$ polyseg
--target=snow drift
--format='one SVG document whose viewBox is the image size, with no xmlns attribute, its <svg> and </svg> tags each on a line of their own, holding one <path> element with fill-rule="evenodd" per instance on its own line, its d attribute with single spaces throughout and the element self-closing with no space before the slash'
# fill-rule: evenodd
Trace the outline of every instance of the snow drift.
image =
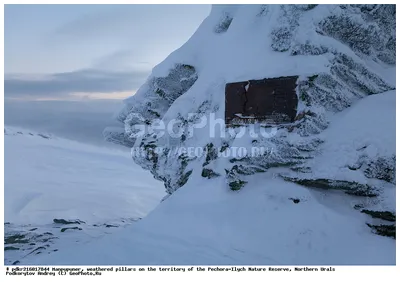
<svg viewBox="0 0 400 282">
<path fill-rule="evenodd" d="M 5 147 L 4 218 L 5 264 L 28 263 L 31 257 L 42 256 L 54 251 L 62 250 L 64 242 L 86 242 L 113 232 L 142 218 L 156 206 L 165 194 L 161 183 L 152 179 L 151 175 L 132 165 L 129 155 L 122 151 L 87 145 L 46 134 L 24 129 L 6 126 L 4 134 Z"/>
<path fill-rule="evenodd" d="M 43 224 L 50 223 L 55 218 L 78 218 L 87 222 L 94 223 L 101 221 L 127 217 L 139 218 L 147 214 L 163 196 L 159 182 L 152 179 L 151 175 L 143 173 L 140 168 L 132 166 L 126 153 L 118 150 L 106 149 L 84 144 L 29 130 L 5 126 L 5 221 L 15 224 Z"/>
</svg>

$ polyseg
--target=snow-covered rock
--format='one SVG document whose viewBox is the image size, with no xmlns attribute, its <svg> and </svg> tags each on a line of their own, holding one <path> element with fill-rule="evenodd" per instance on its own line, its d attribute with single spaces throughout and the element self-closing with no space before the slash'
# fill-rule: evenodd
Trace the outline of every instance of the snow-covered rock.
<svg viewBox="0 0 400 282">
<path fill-rule="evenodd" d="M 138 264 L 395 264 L 395 178 L 394 122 L 395 112 L 395 5 L 217 5 L 190 39 L 155 68 L 145 84 L 132 97 L 127 99 L 125 108 L 117 115 L 124 129 L 111 138 L 122 144 L 133 146 L 132 155 L 135 162 L 152 173 L 156 179 L 162 180 L 169 196 L 147 217 L 130 228 L 86 245 L 79 251 L 73 247 L 32 263 Z M 299 76 L 296 90 L 299 101 L 296 122 L 265 129 L 265 135 L 251 135 L 252 125 L 228 128 L 217 121 L 224 120 L 225 83 L 283 76 Z M 250 153 L 253 147 L 267 149 L 261 154 L 239 156 L 232 154 L 234 148 L 244 148 Z M 160 123 L 172 124 L 175 133 L 181 130 L 181 134 L 160 134 Z M 191 154 L 188 148 L 203 148 L 202 154 Z M 111 136 L 115 131 L 105 129 L 105 135 Z"/>
<path fill-rule="evenodd" d="M 396 243 L 391 237 L 395 231 L 395 186 L 389 182 L 377 180 L 382 189 L 378 197 L 363 197 L 345 194 L 339 189 L 326 189 L 323 181 L 321 185 L 300 185 L 286 181 L 281 177 L 282 173 L 289 173 L 290 168 L 270 168 L 267 172 L 243 177 L 247 184 L 245 188 L 235 192 L 226 189 L 223 177 L 205 177 L 194 172 L 186 185 L 176 191 L 141 221 L 101 238 L 96 238 L 84 244 L 67 241 L 60 251 L 44 256 L 31 257 L 24 263 L 32 264 L 71 265 L 75 264 L 94 265 L 241 265 L 354 265 L 366 264 L 394 265 L 396 261 Z M 329 127 L 322 136 L 327 139 L 317 157 L 307 162 L 313 175 L 310 179 L 321 178 L 344 179 L 358 183 L 368 180 L 362 170 L 351 170 L 346 166 L 360 154 L 357 148 L 366 146 L 363 150 L 374 148 L 374 152 L 382 156 L 394 153 L 395 115 L 395 92 L 391 91 L 383 94 L 371 96 L 359 101 L 333 118 Z M 371 132 L 370 125 L 377 130 Z M 352 116 L 361 117 L 355 120 Z M 385 126 L 377 127 L 385 122 Z M 339 134 L 338 138 L 330 138 Z"/>
<path fill-rule="evenodd" d="M 240 178 L 243 171 L 264 171 L 272 167 L 299 165 L 313 156 L 315 151 L 322 142 L 319 134 L 328 127 L 331 115 L 350 106 L 360 98 L 394 89 L 395 85 L 377 70 L 390 67 L 395 61 L 395 7 L 390 5 L 217 5 L 190 39 L 155 68 L 147 81 L 133 97 L 127 99 L 125 108 L 118 114 L 118 118 L 124 125 L 124 135 L 114 129 L 106 129 L 105 134 L 110 141 L 141 149 L 146 154 L 133 154 L 133 160 L 164 182 L 169 195 L 186 183 L 193 171 L 207 163 L 208 169 L 217 169 L 216 173 L 225 177 L 230 187 L 243 182 Z M 298 118 L 294 124 L 280 127 L 273 135 L 266 138 L 251 138 L 248 133 L 238 139 L 238 132 L 243 128 L 233 130 L 223 138 L 221 132 L 229 132 L 224 126 L 212 139 L 210 115 L 223 120 L 224 114 L 224 85 L 229 82 L 284 76 L 298 75 L 297 92 L 300 101 L 298 107 Z M 271 148 L 265 155 L 240 158 L 216 158 L 205 162 L 205 154 L 193 157 L 186 153 L 170 154 L 177 147 L 203 147 L 205 152 L 211 145 L 214 151 L 222 147 L 246 147 L 249 151 L 256 141 L 256 147 Z M 160 118 L 165 125 L 174 120 L 175 132 L 182 130 L 183 134 L 176 136 L 165 134 L 161 136 L 154 134 L 154 128 L 158 128 Z M 187 128 L 195 127 L 204 116 L 208 120 L 206 125 L 196 129 L 192 137 Z M 141 135 L 140 126 L 145 126 L 149 130 Z"/>
</svg>

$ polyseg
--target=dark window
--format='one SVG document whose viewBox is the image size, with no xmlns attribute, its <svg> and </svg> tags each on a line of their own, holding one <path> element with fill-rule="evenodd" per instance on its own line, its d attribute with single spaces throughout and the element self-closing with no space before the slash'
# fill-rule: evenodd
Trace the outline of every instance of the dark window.
<svg viewBox="0 0 400 282">
<path fill-rule="evenodd" d="M 293 122 L 296 116 L 298 99 L 296 92 L 296 83 L 298 76 L 292 76 L 288 77 L 283 77 L 258 80 L 252 80 L 241 82 L 227 83 L 225 90 L 225 119 L 226 125 L 249 123 L 271 123 L 276 124 Z"/>
</svg>

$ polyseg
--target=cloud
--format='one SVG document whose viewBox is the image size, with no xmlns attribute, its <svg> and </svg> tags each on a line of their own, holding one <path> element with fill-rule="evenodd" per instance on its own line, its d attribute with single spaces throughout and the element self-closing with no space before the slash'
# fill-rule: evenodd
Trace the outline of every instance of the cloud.
<svg viewBox="0 0 400 282">
<path fill-rule="evenodd" d="M 60 137 L 100 146 L 109 146 L 119 148 L 105 141 L 102 133 L 105 127 L 110 126 L 116 126 L 120 124 L 113 119 L 113 114 L 121 109 L 123 105 L 121 101 L 116 100 L 64 101 L 18 101 L 6 100 L 4 104 L 4 125 L 15 126 L 30 129 L 43 133 L 50 133 Z"/>
<path fill-rule="evenodd" d="M 144 40 L 140 40 L 140 45 L 146 44 L 147 41 L 152 41 L 151 44 L 160 40 L 173 40 L 180 43 L 188 38 L 209 13 L 211 6 L 202 4 L 198 5 L 161 5 L 99 5 L 95 7 L 97 8 L 72 18 L 67 22 L 55 28 L 49 35 L 50 42 L 58 42 L 64 45 L 77 40 L 87 42 L 94 42 L 105 43 L 104 39 L 107 39 L 106 45 L 122 46 L 120 44 L 138 45 L 138 39 L 144 38 Z M 175 31 L 179 28 L 179 32 Z"/>
<path fill-rule="evenodd" d="M 120 39 L 120 36 L 124 34 L 131 29 L 136 17 L 141 17 L 141 14 L 134 13 L 135 18 L 134 19 L 131 12 L 135 12 L 134 7 L 128 7 L 131 5 L 127 5 L 127 7 L 112 7 L 106 10 L 101 9 L 91 13 L 88 13 L 72 20 L 57 28 L 52 32 L 51 36 L 57 39 L 63 38 L 68 40 L 74 38 L 87 40 L 88 39 L 98 38 L 103 39 L 104 37 L 116 39 Z"/>
<path fill-rule="evenodd" d="M 153 66 L 150 62 L 148 62 L 138 59 L 139 56 L 135 55 L 137 54 L 131 50 L 118 50 L 100 58 L 100 59 L 95 60 L 94 65 L 93 63 L 93 68 L 98 69 L 112 70 L 116 70 L 120 71 L 132 69 L 150 71 Z"/>
<path fill-rule="evenodd" d="M 45 97 L 47 98 L 60 99 L 67 98 L 76 93 L 96 93 L 97 96 L 100 93 L 113 93 L 133 91 L 139 88 L 145 81 L 150 71 L 139 71 L 135 70 L 127 71 L 108 71 L 96 69 L 85 69 L 71 72 L 57 73 L 41 77 L 29 77 L 21 75 L 10 75 L 5 77 L 4 84 L 5 97 L 13 99 L 36 99 Z"/>
</svg>

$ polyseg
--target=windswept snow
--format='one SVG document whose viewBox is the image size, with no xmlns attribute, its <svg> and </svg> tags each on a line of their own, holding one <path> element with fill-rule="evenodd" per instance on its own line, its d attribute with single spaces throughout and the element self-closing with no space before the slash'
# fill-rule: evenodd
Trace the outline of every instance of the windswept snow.
<svg viewBox="0 0 400 282">
<path fill-rule="evenodd" d="M 319 135 L 326 142 L 319 147 L 321 153 L 305 165 L 311 166 L 313 174 L 317 177 L 329 177 L 346 179 L 359 181 L 359 171 L 351 170 L 347 167 L 358 161 L 361 155 L 372 159 L 394 155 L 396 152 L 396 130 L 395 126 L 396 118 L 396 94 L 394 90 L 377 95 L 373 95 L 358 101 L 350 108 L 333 116 L 331 125 Z"/>
<path fill-rule="evenodd" d="M 220 179 L 210 180 L 206 186 L 201 179 L 194 179 L 171 196 L 143 220 L 125 229 L 81 246 L 67 246 L 61 251 L 30 262 L 34 264 L 54 264 L 69 265 L 73 264 L 154 265 L 160 264 L 185 265 L 195 264 L 206 265 L 214 264 L 221 265 L 246 265 L 250 264 L 263 265 L 307 264 L 316 265 L 326 264 L 335 265 L 358 264 L 395 264 L 395 240 L 374 235 L 363 221 L 364 216 L 353 209 L 348 198 L 340 195 L 329 195 L 323 192 L 309 190 L 300 186 L 277 179 L 265 180 L 266 175 L 256 175 L 249 180 L 249 189 L 244 189 L 238 193 L 233 193 L 221 188 L 225 184 Z M 295 204 L 291 198 L 299 199 L 300 203 Z"/>
<path fill-rule="evenodd" d="M 17 224 L 45 224 L 51 222 L 55 218 L 77 218 L 89 222 L 94 222 L 126 217 L 142 217 L 156 206 L 164 194 L 161 183 L 153 179 L 151 175 L 133 164 L 129 153 L 86 145 L 63 139 L 52 137 L 48 139 L 29 131 L 6 127 L 5 140 L 5 221 Z"/>
<path fill-rule="evenodd" d="M 133 218 L 142 217 L 156 206 L 164 194 L 162 184 L 152 178 L 151 174 L 134 165 L 129 154 L 125 152 L 86 145 L 63 139 L 51 137 L 47 139 L 29 131 L 6 127 L 5 142 L 5 221 L 17 224 L 45 224 L 51 222 L 55 218 L 78 218 L 87 222 L 94 222 L 126 217 Z"/>
<path fill-rule="evenodd" d="M 154 180 L 150 174 L 133 165 L 130 155 L 126 152 L 87 145 L 28 130 L 5 126 L 5 133 L 5 223 L 5 263 L 10 264 L 16 262 L 27 263 L 31 256 L 41 255 L 60 250 L 67 240 L 76 244 L 89 241 L 96 237 L 111 233 L 143 217 L 157 205 L 165 194 L 162 183 Z M 82 224 L 56 224 L 53 219 L 82 221 Z M 24 236 L 16 241 L 14 236 Z"/>
</svg>

